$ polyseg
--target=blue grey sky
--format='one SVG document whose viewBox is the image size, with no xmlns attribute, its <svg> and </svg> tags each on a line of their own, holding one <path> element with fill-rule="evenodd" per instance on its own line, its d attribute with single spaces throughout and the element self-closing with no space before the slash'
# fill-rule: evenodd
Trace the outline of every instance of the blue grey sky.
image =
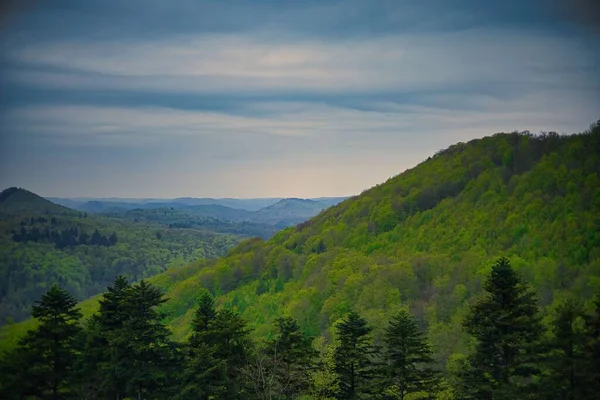
<svg viewBox="0 0 600 400">
<path fill-rule="evenodd" d="M 600 117 L 600 35 L 592 0 L 508 0 L 503 2 L 427 0 L 414 1 L 340 0 L 255 1 L 55 0 L 51 2 L 16 2 L 3 6 L 0 33 L 0 187 L 21 186 L 45 196 L 77 197 L 312 197 L 356 194 L 405 170 L 455 142 L 513 130 L 581 132 Z"/>
</svg>

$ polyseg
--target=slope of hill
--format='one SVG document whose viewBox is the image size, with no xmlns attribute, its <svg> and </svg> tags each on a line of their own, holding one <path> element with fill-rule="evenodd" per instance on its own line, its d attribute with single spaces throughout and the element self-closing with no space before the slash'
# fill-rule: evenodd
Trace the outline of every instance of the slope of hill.
<svg viewBox="0 0 600 400">
<path fill-rule="evenodd" d="M 0 193 L 0 283 L 0 325 L 13 320 L 18 321 L 28 317 L 32 303 L 53 283 L 59 283 L 81 300 L 104 290 L 116 275 L 123 273 L 135 280 L 155 275 L 171 267 L 181 266 L 192 260 L 222 256 L 234 245 L 245 237 L 255 235 L 234 233 L 229 224 L 223 223 L 186 229 L 164 226 L 152 222 L 117 219 L 83 213 L 57 205 L 24 189 L 10 188 Z M 255 233 L 248 229 L 248 233 Z"/>
<path fill-rule="evenodd" d="M 525 133 L 500 134 L 451 146 L 404 173 L 324 211 L 309 221 L 282 231 L 266 242 L 256 239 L 244 241 L 223 258 L 198 262 L 157 275 L 149 281 L 162 288 L 171 300 L 163 306 L 178 337 L 187 336 L 199 293 L 206 288 L 218 298 L 216 302 L 236 308 L 260 337 L 269 334 L 274 319 L 282 315 L 295 317 L 307 333 L 330 337 L 332 326 L 351 309 L 358 310 L 374 327 L 382 327 L 399 308 L 409 308 L 428 333 L 436 350 L 435 359 L 443 365 L 452 354 L 467 351 L 469 345 L 461 333 L 461 322 L 469 306 L 481 291 L 482 280 L 497 257 L 507 255 L 516 269 L 536 290 L 542 308 L 551 307 L 568 293 L 587 300 L 600 290 L 600 121 L 585 134 L 562 136 L 553 133 L 536 136 Z M 15 325 L 1 332 L 3 340 L 8 346 L 29 323 Z M 86 311 L 95 308 L 94 299 L 82 304 Z"/>
</svg>

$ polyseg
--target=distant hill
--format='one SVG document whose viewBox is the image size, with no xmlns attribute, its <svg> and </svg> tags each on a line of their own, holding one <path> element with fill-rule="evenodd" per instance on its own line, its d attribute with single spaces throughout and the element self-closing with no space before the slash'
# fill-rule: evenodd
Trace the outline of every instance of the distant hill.
<svg viewBox="0 0 600 400">
<path fill-rule="evenodd" d="M 251 222 L 258 222 L 275 226 L 281 228 L 283 228 L 303 222 L 319 213 L 319 212 L 328 207 L 325 203 L 305 199 L 293 198 L 281 200 L 273 205 L 266 207 L 250 215 L 247 220 Z"/>
<path fill-rule="evenodd" d="M 258 199 L 237 199 L 187 198 L 165 199 L 161 200 L 153 199 L 75 199 L 50 197 L 48 199 L 59 204 L 78 210 L 83 211 L 98 213 L 123 211 L 136 209 L 171 208 L 179 208 L 193 206 L 207 206 L 216 205 L 236 209 L 250 211 L 255 211 L 273 204 L 282 199 L 279 198 Z"/>
<path fill-rule="evenodd" d="M 119 212 L 137 209 L 170 208 L 181 208 L 193 206 L 221 206 L 239 210 L 256 211 L 272 205 L 282 200 L 282 198 L 264 198 L 244 199 L 222 198 L 218 199 L 208 198 L 195 198 L 185 197 L 173 199 L 120 199 L 116 198 L 104 199 L 59 198 L 55 197 L 48 197 L 47 199 L 53 202 L 76 210 L 96 213 Z M 324 197 L 316 199 L 310 199 L 324 204 L 328 206 L 336 204 L 346 198 L 344 197 Z"/>
<path fill-rule="evenodd" d="M 81 300 L 103 291 L 117 274 L 124 274 L 135 280 L 147 278 L 174 267 L 179 267 L 193 260 L 212 258 L 223 255 L 232 247 L 245 238 L 257 236 L 266 238 L 275 233 L 275 228 L 244 223 L 236 224 L 208 218 L 193 226 L 174 224 L 170 226 L 148 218 L 117 218 L 74 210 L 53 203 L 25 189 L 9 188 L 0 193 L 0 325 L 10 321 L 19 321 L 28 317 L 32 303 L 53 283 L 59 283 Z M 247 211 L 232 210 L 238 213 Z"/>
<path fill-rule="evenodd" d="M 54 203 L 27 190 L 21 188 L 11 187 L 0 192 L 0 213 L 24 213 L 31 212 L 44 214 L 45 213 L 73 214 L 76 213 L 72 210 Z"/>
</svg>

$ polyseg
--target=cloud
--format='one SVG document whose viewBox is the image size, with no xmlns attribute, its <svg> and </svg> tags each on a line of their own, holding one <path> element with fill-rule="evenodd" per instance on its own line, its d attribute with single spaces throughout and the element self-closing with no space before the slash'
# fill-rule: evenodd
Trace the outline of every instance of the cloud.
<svg viewBox="0 0 600 400">
<path fill-rule="evenodd" d="M 228 2 L 182 0 L 176 6 L 161 1 L 117 0 L 58 0 L 43 3 L 11 20 L 0 36 L 0 75 L 3 91 L 0 106 L 0 163 L 0 183 L 7 181 L 49 194 L 153 196 L 184 195 L 234 196 L 329 195 L 356 193 L 411 166 L 449 144 L 499 132 L 516 130 L 578 132 L 596 120 L 600 97 L 600 47 L 592 40 L 545 8 L 553 0 L 489 3 L 471 0 L 446 1 L 346 0 L 287 2 L 233 0 Z"/>
<path fill-rule="evenodd" d="M 443 35 L 406 35 L 327 42 L 309 41 L 283 43 L 271 40 L 263 34 L 254 36 L 218 35 L 183 37 L 161 41 L 109 42 L 83 42 L 73 41 L 32 45 L 12 51 L 9 58 L 20 67 L 8 71 L 9 76 L 25 85 L 85 90 L 124 90 L 238 94 L 307 93 L 367 93 L 391 91 L 442 90 L 463 85 L 486 87 L 495 84 L 516 88 L 522 86 L 599 86 L 598 67 L 594 51 L 577 40 L 519 32 L 487 31 L 473 30 Z"/>
</svg>

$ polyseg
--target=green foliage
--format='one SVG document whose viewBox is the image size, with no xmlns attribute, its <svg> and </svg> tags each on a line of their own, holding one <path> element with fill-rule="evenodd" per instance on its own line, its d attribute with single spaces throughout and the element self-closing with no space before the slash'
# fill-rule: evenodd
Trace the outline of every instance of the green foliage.
<svg viewBox="0 0 600 400">
<path fill-rule="evenodd" d="M 65 397 L 72 391 L 75 373 L 73 369 L 77 355 L 77 341 L 80 330 L 78 323 L 81 313 L 76 307 L 76 300 L 67 292 L 54 285 L 33 307 L 32 315 L 40 321 L 37 328 L 29 331 L 19 342 L 19 347 L 3 357 L 2 368 L 4 378 L 0 380 L 0 393 L 4 399 L 20 399 L 22 395 L 56 399 Z"/>
<path fill-rule="evenodd" d="M 162 305 L 177 340 L 189 337 L 198 294 L 206 290 L 213 295 L 217 306 L 236 310 L 251 330 L 253 338 L 270 338 L 274 333 L 273 321 L 284 315 L 294 317 L 305 334 L 331 341 L 335 338 L 335 324 L 351 310 L 357 310 L 373 329 L 373 339 L 379 344 L 382 339 L 382 329 L 400 309 L 409 309 L 420 329 L 428 328 L 428 339 L 435 351 L 433 357 L 440 368 L 445 367 L 459 371 L 478 343 L 463 332 L 462 323 L 469 314 L 469 307 L 481 298 L 484 282 L 497 258 L 504 255 L 509 259 L 521 282 L 526 282 L 535 293 L 545 326 L 553 324 L 548 315 L 568 294 L 583 302 L 586 309 L 592 308 L 591 299 L 600 289 L 600 126 L 599 122 L 582 135 L 562 136 L 552 133 L 535 136 L 528 133 L 500 134 L 452 146 L 402 174 L 322 212 L 310 221 L 282 230 L 267 241 L 250 240 L 241 244 L 224 257 L 216 260 L 197 262 L 159 274 L 148 281 L 166 292 L 170 300 Z M 53 251 L 29 264 L 45 265 L 53 262 L 59 275 L 71 278 L 75 259 L 53 260 Z M 598 354 L 598 330 L 594 313 L 586 323 L 586 354 Z M 36 322 L 25 322 L 6 327 L 0 332 L 0 345 L 16 343 L 14 338 Z M 147 243 L 157 248 L 168 239 L 170 231 L 153 226 Z M 109 248 L 93 248 L 99 250 L 118 248 L 128 241 L 126 230 L 98 228 L 102 232 L 117 232 L 118 244 Z M 456 395 L 454 375 L 446 375 L 443 383 L 444 395 Z M 89 314 L 95 310 L 92 300 L 80 305 Z M 589 360 L 590 371 L 599 371 L 598 365 Z M 540 376 L 536 374 L 527 380 L 537 384 Z M 526 380 L 514 374 L 512 380 Z M 33 269 L 22 269 L 32 276 Z"/>
<path fill-rule="evenodd" d="M 477 398 L 495 398 L 512 399 L 522 397 L 532 390 L 530 382 L 527 378 L 539 373 L 540 340 L 543 330 L 538 313 L 537 303 L 533 293 L 519 278 L 506 258 L 500 258 L 492 269 L 491 275 L 484 285 L 486 293 L 473 307 L 464 324 L 466 332 L 474 338 L 476 343 L 475 350 L 470 360 L 472 371 L 466 385 L 470 385 Z"/>
<path fill-rule="evenodd" d="M 542 387 L 546 390 L 548 398 L 573 399 L 582 399 L 591 398 L 591 393 L 586 393 L 589 389 L 586 381 L 589 371 L 586 358 L 587 354 L 584 318 L 585 314 L 582 303 L 569 297 L 557 309 L 552 322 L 552 336 L 549 342 L 549 353 L 546 361 L 548 366 L 547 375 L 544 379 Z"/>
<path fill-rule="evenodd" d="M 375 378 L 378 374 L 376 360 L 379 350 L 373 345 L 371 335 L 372 329 L 362 317 L 355 312 L 350 312 L 345 320 L 341 321 L 336 327 L 338 344 L 335 349 L 334 357 L 335 363 L 335 369 L 339 377 L 340 390 L 337 399 L 360 399 L 367 398 L 377 392 Z"/>
<path fill-rule="evenodd" d="M 392 397 L 403 400 L 412 394 L 424 394 L 423 398 L 435 392 L 436 382 L 436 371 L 431 367 L 434 363 L 432 356 L 433 352 L 428 344 L 424 332 L 420 331 L 414 318 L 407 312 L 403 310 L 393 317 L 385 331 L 385 358 L 389 375 L 389 386 L 387 390 L 398 395 Z M 413 395 L 409 398 L 417 398 Z"/>
<path fill-rule="evenodd" d="M 82 300 L 105 290 L 115 277 L 122 274 L 135 281 L 153 276 L 170 268 L 179 267 L 192 260 L 222 256 L 243 238 L 203 229 L 183 229 L 169 228 L 156 223 L 98 216 L 86 216 L 50 202 L 22 189 L 3 191 L 4 201 L 0 203 L 0 257 L 3 261 L 0 265 L 0 319 L 0 326 L 9 320 L 17 322 L 29 317 L 31 303 L 53 284 L 59 284 L 75 295 L 78 300 Z"/>
</svg>

